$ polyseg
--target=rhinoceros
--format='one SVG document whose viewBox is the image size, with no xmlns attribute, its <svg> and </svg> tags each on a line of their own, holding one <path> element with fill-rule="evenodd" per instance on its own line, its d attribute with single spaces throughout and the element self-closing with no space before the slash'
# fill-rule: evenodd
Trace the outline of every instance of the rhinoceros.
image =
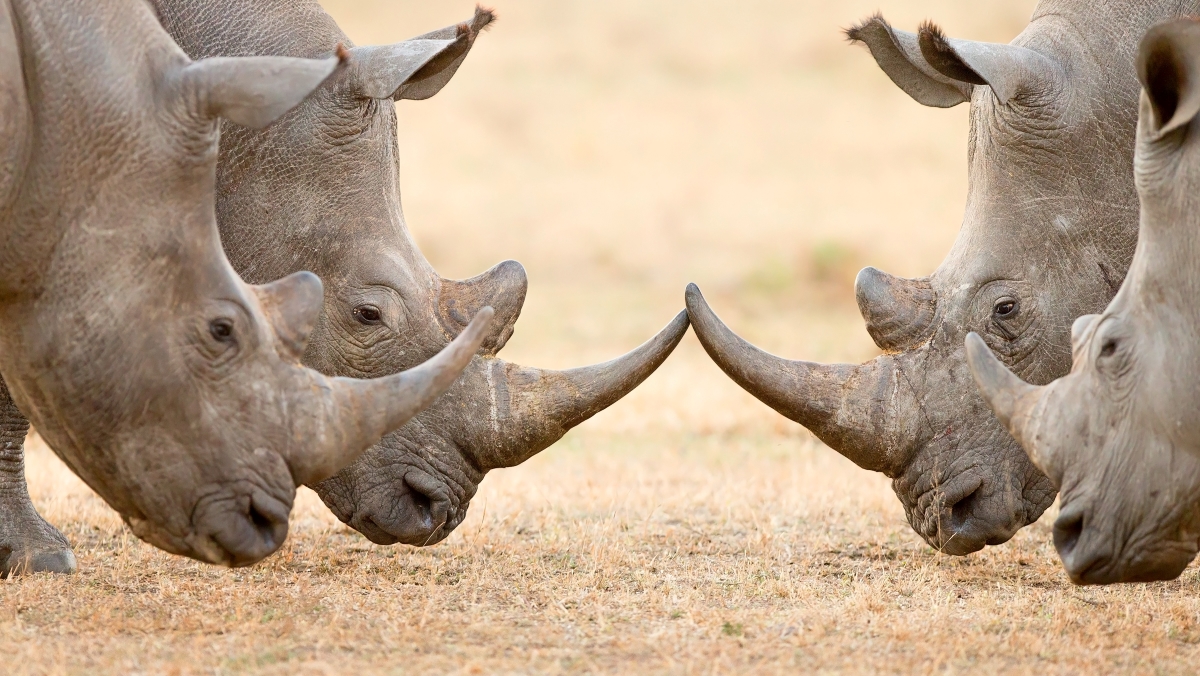
<svg viewBox="0 0 1200 676">
<path fill-rule="evenodd" d="M 439 91 L 457 70 L 480 32 L 492 22 L 493 13 L 479 8 L 470 20 L 393 45 L 357 47 L 350 67 L 329 86 L 264 132 L 226 124 L 219 165 L 217 213 L 222 239 L 234 267 L 249 281 L 268 279 L 300 269 L 314 270 L 325 282 L 325 307 L 304 357 L 304 363 L 326 374 L 359 377 L 395 373 L 433 355 L 461 331 L 478 307 L 496 308 L 494 327 L 461 379 L 430 409 L 368 451 L 359 461 L 329 480 L 310 484 L 339 518 L 377 544 L 429 545 L 443 540 L 464 519 L 469 502 L 487 471 L 519 464 L 554 443 L 570 429 L 623 397 L 653 372 L 680 341 L 689 324 L 683 311 L 648 343 L 609 363 L 563 371 L 526 368 L 496 357 L 512 334 L 528 288 L 523 266 L 509 260 L 472 279 L 457 281 L 440 278 L 412 240 L 401 209 L 394 101 L 429 98 Z M 314 0 L 251 0 L 234 4 L 156 0 L 164 26 L 193 58 L 221 55 L 280 55 L 322 57 L 349 40 Z"/>
<path fill-rule="evenodd" d="M 1046 383 L 1067 372 L 1070 364 L 1069 327 L 1073 318 L 1103 308 L 1118 290 L 1133 254 L 1137 232 L 1137 199 L 1131 175 L 1138 89 L 1133 67 L 1137 40 L 1157 21 L 1200 10 L 1195 2 L 1045 0 L 1039 3 L 1029 25 L 1010 45 L 950 39 L 933 23 L 923 24 L 916 34 L 895 30 L 878 14 L 846 32 L 852 41 L 864 43 L 891 80 L 923 106 L 947 107 L 970 101 L 969 186 L 962 228 L 946 259 L 930 277 L 905 280 L 868 267 L 856 277 L 856 298 L 868 332 L 884 354 L 863 365 L 829 365 L 781 359 L 751 346 L 722 324 L 693 284 L 685 297 L 698 338 L 715 362 L 742 387 L 862 467 L 888 475 L 913 529 L 938 551 L 959 556 L 1007 541 L 1018 529 L 1036 520 L 1055 498 L 1055 487 L 1032 463 L 984 403 L 971 380 L 962 343 L 968 331 L 978 332 L 997 355 L 1031 382 Z"/>
<path fill-rule="evenodd" d="M 1161 580 L 1177 577 L 1196 555 L 1200 538 L 1200 422 L 1194 413 L 1200 404 L 1200 302 L 1200 120 L 1200 22 L 1185 18 L 1151 28 L 1141 45 L 1137 65 L 1143 88 L 1134 175 L 1141 200 L 1140 236 L 1129 273 L 1116 297 L 1101 314 L 1078 317 L 1072 329 L 1074 363 L 1070 374 L 1041 388 L 1024 382 L 992 355 L 978 335 L 968 335 L 967 348 L 972 370 L 985 398 L 1008 429 L 1061 490 L 1060 511 L 1053 528 L 1054 543 L 1073 582 L 1084 584 Z"/>
<path fill-rule="evenodd" d="M 21 444 L 29 418 L 62 460 L 118 512 L 137 536 L 170 552 L 224 565 L 249 565 L 281 545 L 297 483 L 326 479 L 447 389 L 487 336 L 490 311 L 485 309 L 450 349 L 416 370 L 375 380 L 327 377 L 298 363 L 324 300 L 321 281 L 308 271 L 258 287 L 241 282 L 221 249 L 214 210 L 219 117 L 260 128 L 290 109 L 337 71 L 345 53 L 320 60 L 272 57 L 190 60 L 162 29 L 148 4 L 137 0 L 95 0 L 68 4 L 49 0 L 0 1 L 0 359 L 0 427 L 3 449 L 0 536 L 5 574 L 22 569 L 71 570 L 75 561 L 62 536 L 33 511 L 23 479 Z"/>
</svg>

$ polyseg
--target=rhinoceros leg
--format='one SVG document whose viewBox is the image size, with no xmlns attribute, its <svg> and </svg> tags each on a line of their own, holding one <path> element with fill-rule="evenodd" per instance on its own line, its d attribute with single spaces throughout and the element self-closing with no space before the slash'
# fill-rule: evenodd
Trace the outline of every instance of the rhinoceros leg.
<svg viewBox="0 0 1200 676">
<path fill-rule="evenodd" d="M 29 572 L 73 573 L 76 569 L 76 559 L 65 537 L 38 514 L 30 498 L 25 478 L 23 445 L 30 423 L 13 403 L 6 385 L 0 378 L 0 577 Z"/>
</svg>

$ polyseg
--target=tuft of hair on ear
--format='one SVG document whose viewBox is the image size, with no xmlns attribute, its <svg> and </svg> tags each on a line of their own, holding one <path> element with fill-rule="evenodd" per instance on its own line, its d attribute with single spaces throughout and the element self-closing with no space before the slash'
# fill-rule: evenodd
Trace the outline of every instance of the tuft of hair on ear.
<svg viewBox="0 0 1200 676">
<path fill-rule="evenodd" d="M 926 37 L 938 52 L 953 54 L 953 50 L 949 46 L 945 33 L 942 28 L 931 20 L 927 19 L 920 23 L 918 30 L 918 35 Z"/>
<path fill-rule="evenodd" d="M 456 38 L 460 38 L 465 35 L 470 35 L 472 40 L 481 32 L 489 29 L 497 18 L 493 9 L 483 7 L 482 5 L 477 5 L 474 16 L 470 22 L 461 23 L 457 25 L 455 34 Z"/>
<path fill-rule="evenodd" d="M 931 20 L 924 20 L 918 28 L 918 40 L 922 54 L 927 62 L 940 73 L 957 81 L 977 85 L 985 85 L 990 84 L 962 60 L 950 44 L 943 30 Z"/>
<path fill-rule="evenodd" d="M 335 49 L 335 54 L 339 60 L 339 66 L 343 66 L 351 60 L 351 52 L 345 47 L 344 43 L 339 42 Z"/>
<path fill-rule="evenodd" d="M 491 25 L 497 20 L 495 9 L 483 7 L 482 5 L 477 5 L 472 28 L 476 32 L 490 29 Z"/>
<path fill-rule="evenodd" d="M 881 25 L 886 28 L 891 29 L 881 12 L 876 13 L 854 25 L 843 30 L 844 35 L 851 44 L 865 42 L 864 32 L 872 25 Z"/>
</svg>

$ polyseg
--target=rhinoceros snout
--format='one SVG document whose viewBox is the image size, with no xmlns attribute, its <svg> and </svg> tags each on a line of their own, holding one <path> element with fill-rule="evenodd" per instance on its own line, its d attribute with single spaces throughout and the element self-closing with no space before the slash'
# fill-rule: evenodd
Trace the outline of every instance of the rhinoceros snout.
<svg viewBox="0 0 1200 676">
<path fill-rule="evenodd" d="M 1090 519 L 1087 509 L 1078 502 L 1063 504 L 1053 526 L 1053 543 L 1072 581 L 1077 584 L 1108 584 L 1121 581 L 1119 569 L 1114 560 L 1114 552 L 1109 538 L 1095 536 L 1094 528 L 1088 529 Z"/>
<path fill-rule="evenodd" d="M 423 471 L 411 467 L 401 479 L 390 483 L 390 490 L 373 491 L 360 499 L 346 522 L 376 544 L 389 545 L 400 543 L 415 546 L 428 546 L 444 540 L 462 520 L 466 510 L 466 504 L 455 507 L 445 484 Z"/>
<path fill-rule="evenodd" d="M 252 565 L 275 552 L 285 541 L 288 531 L 288 518 L 291 507 L 290 503 L 276 498 L 257 488 L 239 487 L 201 500 L 194 513 L 193 521 L 194 535 L 188 539 L 194 550 L 189 555 L 215 564 L 237 567 Z"/>
<path fill-rule="evenodd" d="M 1078 502 L 1071 502 L 1062 507 L 1053 527 L 1054 545 L 1072 582 L 1082 585 L 1098 585 L 1125 582 L 1149 582 L 1176 579 L 1195 557 L 1197 549 L 1193 543 L 1158 540 L 1147 541 L 1133 537 L 1122 549 L 1119 542 L 1100 526 L 1089 510 Z"/>
<path fill-rule="evenodd" d="M 995 471 L 989 464 L 977 464 L 952 472 L 934 471 L 915 462 L 905 474 L 897 478 L 893 486 L 905 507 L 912 526 L 930 545 L 942 553 L 961 556 L 1007 542 L 1019 529 L 1036 520 L 1052 502 L 1056 492 L 1045 476 L 1035 472 L 1027 472 L 1024 481 L 1013 481 L 1008 472 Z"/>
<path fill-rule="evenodd" d="M 989 545 L 997 545 L 1007 541 L 1024 524 L 1024 519 L 1013 510 L 1007 496 L 997 496 L 989 494 L 984 483 L 977 479 L 956 495 L 950 496 L 943 502 L 937 524 L 935 545 L 943 553 L 962 556 L 978 551 Z"/>
</svg>

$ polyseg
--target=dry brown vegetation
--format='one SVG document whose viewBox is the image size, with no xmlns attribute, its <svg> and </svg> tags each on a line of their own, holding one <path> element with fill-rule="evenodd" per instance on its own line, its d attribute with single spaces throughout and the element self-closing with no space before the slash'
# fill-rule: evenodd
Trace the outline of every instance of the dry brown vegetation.
<svg viewBox="0 0 1200 676">
<path fill-rule="evenodd" d="M 1071 587 L 1058 566 L 1045 517 L 1006 545 L 964 558 L 941 557 L 912 534 L 885 479 L 857 469 L 726 381 L 689 336 L 673 358 L 638 391 L 524 466 L 488 476 L 465 522 L 446 543 L 426 549 L 376 547 L 336 522 L 310 492 L 302 491 L 286 549 L 254 568 L 230 571 L 173 558 L 142 544 L 37 441 L 30 448 L 30 483 L 39 508 L 75 543 L 81 571 L 72 578 L 37 576 L 0 582 L 4 672 L 619 673 L 893 672 L 1184 673 L 1200 658 L 1200 579 L 1192 568 L 1176 583 L 1095 589 Z M 965 191 L 966 110 L 935 111 L 919 107 L 892 86 L 860 48 L 846 47 L 837 29 L 880 8 L 877 0 L 796 3 L 779 0 L 503 0 L 497 27 L 482 39 L 454 82 L 434 100 L 400 105 L 406 211 L 422 247 L 445 275 L 468 276 L 506 257 L 523 261 L 532 277 L 528 306 L 506 356 L 525 364 L 558 367 L 607 358 L 642 341 L 681 308 L 684 283 L 696 280 L 735 329 L 776 353 L 826 360 L 860 360 L 873 354 L 849 290 L 855 270 L 867 262 L 902 275 L 934 269 L 955 234 Z M 326 5 L 359 43 L 395 41 L 469 16 L 470 1 L 347 0 Z M 952 35 L 1008 41 L 1024 26 L 1032 1 L 888 0 L 881 9 L 901 27 L 936 17 Z"/>
</svg>

